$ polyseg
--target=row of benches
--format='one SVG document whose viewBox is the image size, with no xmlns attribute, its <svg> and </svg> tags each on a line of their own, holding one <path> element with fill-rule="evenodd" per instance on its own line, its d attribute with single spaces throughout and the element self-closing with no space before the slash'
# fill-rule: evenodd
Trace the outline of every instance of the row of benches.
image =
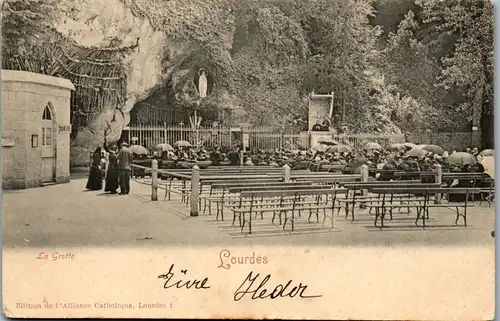
<svg viewBox="0 0 500 321">
<path fill-rule="evenodd" d="M 262 214 L 268 212 L 273 212 L 272 222 L 278 216 L 281 222 L 284 214 L 284 228 L 290 221 L 293 231 L 293 225 L 295 214 L 308 209 L 310 216 L 315 213 L 319 223 L 319 210 L 324 214 L 323 226 L 327 218 L 331 219 L 333 229 L 333 213 L 336 209 L 338 214 L 341 208 L 345 208 L 346 216 L 351 212 L 353 221 L 356 201 L 366 205 L 370 210 L 375 209 L 375 227 L 379 218 L 383 228 L 383 221 L 387 212 L 392 216 L 392 209 L 397 208 L 417 208 L 417 215 L 416 224 L 421 218 L 425 227 L 425 220 L 429 215 L 429 208 L 436 207 L 455 208 L 457 214 L 456 223 L 462 215 L 466 226 L 466 210 L 468 205 L 468 196 L 479 193 L 481 189 L 471 189 L 443 188 L 436 184 L 423 184 L 417 181 L 382 182 L 354 183 L 360 178 L 345 177 L 343 183 L 340 179 L 335 182 L 330 180 L 318 181 L 306 181 L 287 183 L 279 182 L 237 181 L 211 184 L 210 194 L 202 197 L 205 202 L 204 213 L 207 208 L 211 214 L 211 203 L 217 203 L 217 214 L 216 219 L 224 220 L 224 208 L 230 209 L 233 213 L 233 225 L 237 218 L 242 228 L 248 223 L 249 230 L 251 234 L 251 225 L 252 213 Z M 430 195 L 434 193 L 447 194 L 451 193 L 466 194 L 466 203 L 430 204 Z M 363 190 L 372 192 L 378 195 L 369 195 L 361 196 L 358 192 Z M 422 194 L 420 198 L 414 196 L 414 192 Z M 331 210 L 331 215 L 326 214 L 326 209 Z M 425 191 L 415 190 L 416 188 L 425 189 Z M 464 209 L 463 213 L 459 212 L 460 207 Z M 420 215 L 422 211 L 427 214 L 424 216 Z M 323 202 L 319 201 L 324 197 Z M 330 203 L 326 202 L 329 198 Z"/>
<path fill-rule="evenodd" d="M 398 208 L 417 209 L 416 225 L 421 219 L 424 227 L 429 216 L 429 209 L 435 207 L 445 207 L 454 209 L 456 213 L 455 225 L 461 216 L 467 226 L 467 208 L 471 206 L 469 196 L 484 192 L 478 188 L 447 188 L 438 183 L 423 183 L 419 180 L 402 180 L 393 182 L 361 181 L 361 175 L 336 175 L 321 173 L 312 173 L 304 171 L 293 172 L 286 183 L 282 174 L 277 170 L 270 173 L 257 170 L 251 172 L 245 168 L 235 168 L 231 171 L 215 169 L 209 171 L 203 170 L 199 178 L 200 210 L 203 201 L 203 212 L 212 214 L 212 204 L 217 204 L 216 219 L 224 220 L 225 209 L 233 213 L 233 226 L 237 220 L 242 231 L 248 226 L 248 232 L 252 233 L 252 219 L 259 217 L 263 219 L 265 213 L 272 213 L 272 222 L 278 219 L 283 228 L 290 227 L 293 231 L 296 216 L 304 212 L 309 212 L 308 222 L 314 214 L 319 224 L 321 213 L 323 217 L 322 226 L 330 218 L 332 229 L 334 225 L 334 212 L 338 215 L 343 208 L 347 218 L 350 213 L 353 221 L 355 217 L 355 206 L 359 205 L 375 212 L 374 225 L 383 229 L 385 216 L 389 214 L 392 220 L 393 210 Z M 169 171 L 165 173 L 169 179 L 165 189 L 165 198 L 170 199 L 170 193 L 177 192 L 182 195 L 182 200 L 189 203 L 191 187 L 187 184 L 192 179 L 188 171 Z M 441 194 L 465 194 L 465 202 L 441 203 Z M 455 179 L 469 179 L 464 173 L 450 173 L 449 177 Z M 438 200 L 434 204 L 431 200 Z"/>
<path fill-rule="evenodd" d="M 323 227 L 327 219 L 331 220 L 331 227 L 334 228 L 334 212 L 339 213 L 340 209 L 344 208 L 347 214 L 349 205 L 352 201 L 351 213 L 354 220 L 354 202 L 347 197 L 351 194 L 354 200 L 359 190 L 369 190 L 374 194 L 361 197 L 361 201 L 367 208 L 375 210 L 375 226 L 383 228 L 385 215 L 389 213 L 392 221 L 392 210 L 396 208 L 417 208 L 416 225 L 421 218 L 425 228 L 425 221 L 429 216 L 429 208 L 436 207 L 454 208 L 457 214 L 455 222 L 457 225 L 460 215 L 464 220 L 464 225 L 467 225 L 467 207 L 471 206 L 467 197 L 465 203 L 431 203 L 431 196 L 437 193 L 442 194 L 456 193 L 468 195 L 480 193 L 480 189 L 461 188 L 444 188 L 436 184 L 424 184 L 417 182 L 407 182 L 402 184 L 396 183 L 353 183 L 317 186 L 309 183 L 302 186 L 292 185 L 281 185 L 262 187 L 232 187 L 226 186 L 229 190 L 230 197 L 226 198 L 220 196 L 210 197 L 209 201 L 218 203 L 217 220 L 220 212 L 223 221 L 223 208 L 227 207 L 233 211 L 233 224 L 238 218 L 242 230 L 248 222 L 249 233 L 251 233 L 252 214 L 256 214 L 262 217 L 264 213 L 273 213 L 272 222 L 277 216 L 281 221 L 284 214 L 284 229 L 289 222 L 293 232 L 295 215 L 299 214 L 303 211 L 309 211 L 309 221 L 312 214 L 316 215 L 317 222 L 319 223 L 319 212 L 323 211 Z M 376 225 L 380 218 L 380 226 Z M 459 208 L 463 208 L 463 212 L 460 212 Z"/>
</svg>

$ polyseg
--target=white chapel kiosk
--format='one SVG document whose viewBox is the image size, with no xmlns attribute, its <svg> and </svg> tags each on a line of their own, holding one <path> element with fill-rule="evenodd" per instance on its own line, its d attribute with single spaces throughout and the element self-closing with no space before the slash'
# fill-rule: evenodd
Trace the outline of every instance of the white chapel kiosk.
<svg viewBox="0 0 500 321">
<path fill-rule="evenodd" d="M 7 70 L 2 70 L 2 93 L 1 97 L 2 111 L 2 159 L 3 163 L 2 184 L 2 189 L 18 189 L 34 187 L 57 183 L 66 183 L 70 181 L 70 135 L 71 131 L 70 116 L 70 103 L 71 93 L 76 87 L 67 79 L 23 71 Z"/>
</svg>

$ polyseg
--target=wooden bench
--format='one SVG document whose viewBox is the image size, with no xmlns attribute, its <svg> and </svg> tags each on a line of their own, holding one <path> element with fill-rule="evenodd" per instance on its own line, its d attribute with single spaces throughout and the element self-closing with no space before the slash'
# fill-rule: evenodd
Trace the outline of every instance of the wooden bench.
<svg viewBox="0 0 500 321">
<path fill-rule="evenodd" d="M 443 173 L 442 177 L 442 181 L 449 184 L 454 181 L 456 180 L 461 181 L 469 181 L 472 183 L 473 187 L 479 182 L 480 182 L 489 177 L 487 174 L 483 173 L 459 173 L 451 172 L 449 173 Z"/>
<path fill-rule="evenodd" d="M 208 203 L 209 213 L 211 216 L 211 203 L 215 202 L 217 205 L 216 219 L 218 220 L 219 214 L 221 215 L 221 220 L 224 221 L 224 202 L 229 199 L 227 193 L 230 193 L 230 190 L 234 188 L 276 188 L 288 186 L 290 187 L 297 186 L 301 186 L 311 184 L 310 182 L 305 182 L 297 183 L 295 182 L 285 183 L 281 181 L 250 181 L 241 180 L 237 181 L 225 182 L 217 181 L 211 184 L 209 195 L 202 198 L 205 199 L 204 214 Z M 215 195 L 216 191 L 220 191 L 220 195 Z"/>
<path fill-rule="evenodd" d="M 397 171 L 393 174 L 396 180 L 408 180 L 412 179 L 414 180 L 416 179 L 421 180 L 423 176 L 424 177 L 435 177 L 437 173 L 430 171 L 421 172 L 411 171 Z"/>
<path fill-rule="evenodd" d="M 250 205 L 232 209 L 234 214 L 233 223 L 238 216 L 242 232 L 247 222 L 250 235 L 252 232 L 252 214 L 254 211 L 263 215 L 264 212 L 273 212 L 273 223 L 277 212 L 280 219 L 280 226 L 282 223 L 282 215 L 284 214 L 284 218 L 283 229 L 286 229 L 287 222 L 291 222 L 291 230 L 294 231 L 294 226 L 295 212 L 299 210 L 306 210 L 315 211 L 319 222 L 319 218 L 318 211 L 323 209 L 324 213 L 323 226 L 327 218 L 331 219 L 333 229 L 334 223 L 333 213 L 335 209 L 337 194 L 345 192 L 345 189 L 313 189 L 309 190 L 296 190 L 262 191 L 249 191 L 241 193 L 241 199 L 250 199 Z M 285 204 L 281 203 L 276 207 L 257 206 L 256 200 L 274 198 L 283 199 L 286 197 L 291 197 L 293 202 Z M 302 201 L 304 196 L 317 196 L 319 195 L 327 195 L 325 203 L 319 203 L 318 198 L 315 201 L 307 202 Z M 331 209 L 332 213 L 330 217 L 326 213 L 326 209 Z"/>
<path fill-rule="evenodd" d="M 327 165 L 321 165 L 319 169 L 319 172 L 333 172 L 338 173 L 342 172 L 342 171 L 346 165 L 347 164 L 331 164 Z"/>
<path fill-rule="evenodd" d="M 199 194 L 202 195 L 207 186 L 211 186 L 218 183 L 240 184 L 245 183 L 275 183 L 283 182 L 284 178 L 280 175 L 276 175 L 272 177 L 264 176 L 257 176 L 245 175 L 243 176 L 219 176 L 209 177 L 205 176 L 200 178 L 199 187 Z M 191 187 L 187 188 L 184 188 L 184 194 L 186 198 L 186 202 L 189 202 L 189 196 L 191 192 Z M 200 207 L 201 205 L 201 198 L 200 200 Z"/>
<path fill-rule="evenodd" d="M 165 199 L 171 200 L 171 194 L 172 192 L 176 193 L 180 193 L 182 196 L 182 200 L 184 201 L 185 194 L 182 190 L 178 191 L 175 191 L 172 187 L 173 179 L 175 178 L 182 182 L 182 189 L 185 190 L 186 188 L 186 182 L 191 180 L 191 175 L 184 173 L 180 172 L 176 172 L 169 170 L 168 171 L 164 170 L 158 170 L 159 174 L 157 175 L 162 175 L 162 177 L 167 177 L 169 178 L 169 182 L 166 187 L 165 192 Z"/>
<path fill-rule="evenodd" d="M 373 196 L 363 195 L 358 194 L 359 191 L 366 191 L 362 193 L 366 195 L 369 190 L 380 187 L 390 187 L 399 186 L 403 184 L 418 184 L 422 183 L 418 180 L 410 180 L 406 181 L 377 181 L 367 182 L 345 183 L 341 183 L 340 185 L 348 190 L 348 191 L 344 200 L 338 200 L 343 206 L 345 210 L 345 215 L 347 219 L 349 212 L 349 204 L 352 204 L 351 213 L 351 217 L 354 222 L 355 219 L 355 210 L 356 200 L 357 200 L 363 203 L 370 199 L 373 199 Z M 352 199 L 348 200 L 350 195 L 352 195 Z"/>
<path fill-rule="evenodd" d="M 491 203 L 493 200 L 495 196 L 495 180 L 492 178 L 484 178 L 483 183 L 487 186 L 480 187 L 481 193 L 481 200 L 479 204 L 480 205 L 482 204 L 485 199 L 488 203 L 488 206 L 491 207 Z"/>
<path fill-rule="evenodd" d="M 369 168 L 368 171 L 370 177 L 375 177 L 377 173 L 386 177 L 392 178 L 394 177 L 394 173 L 400 170 L 393 169 L 395 170 L 388 170 L 373 168 Z"/>
<path fill-rule="evenodd" d="M 225 170 L 229 168 L 229 169 L 240 170 L 245 171 L 252 167 L 250 166 L 229 166 L 225 165 L 227 166 L 211 166 L 210 169 L 216 169 Z M 265 166 L 254 166 L 261 170 L 273 170 L 277 168 L 278 167 L 271 166 L 267 166 L 263 165 Z"/>
<path fill-rule="evenodd" d="M 473 184 L 474 188 L 476 183 L 482 181 L 488 177 L 488 175 L 484 173 L 479 173 L 471 172 L 473 173 L 465 172 L 442 172 L 442 182 L 446 183 L 450 183 L 455 180 L 470 180 Z M 401 171 L 397 171 L 393 174 L 396 179 L 420 179 L 422 180 L 432 178 L 436 176 L 436 172 L 431 171 L 409 172 Z"/>
<path fill-rule="evenodd" d="M 201 161 L 195 162 L 183 161 L 179 161 L 177 164 L 178 167 L 183 168 L 187 168 L 189 169 L 196 165 L 201 169 L 210 167 L 212 163 L 211 161 Z"/>
<path fill-rule="evenodd" d="M 320 178 L 333 179 L 343 177 L 353 176 L 357 176 L 360 177 L 360 175 L 347 175 L 339 174 L 324 172 L 314 172 L 302 174 L 300 173 L 291 172 L 291 174 L 290 179 L 297 180 L 302 179 L 306 179 L 306 180 L 313 177 L 316 178 Z"/>
<path fill-rule="evenodd" d="M 377 227 L 383 228 L 385 215 L 387 209 L 395 206 L 394 205 L 386 202 L 388 196 L 392 197 L 394 195 L 419 194 L 424 195 L 424 201 L 417 204 L 415 203 L 410 206 L 417 208 L 417 217 L 415 223 L 418 227 L 418 222 L 421 218 L 425 229 L 425 222 L 429 217 L 429 208 L 436 207 L 455 208 L 457 216 L 454 224 L 458 224 L 459 217 L 462 216 L 464 220 L 464 226 L 467 226 L 467 208 L 471 206 L 467 199 L 470 194 L 476 194 L 480 193 L 480 188 L 425 188 L 413 186 L 395 188 L 387 187 L 374 189 L 373 192 L 382 195 L 382 203 L 375 205 L 368 205 L 368 206 L 376 209 L 375 226 Z M 450 194 L 448 193 L 464 194 L 466 195 L 464 203 L 448 203 L 444 204 L 440 203 L 435 204 L 431 204 L 430 199 L 432 195 L 441 194 Z M 381 225 L 377 226 L 377 221 L 380 216 L 381 221 Z M 463 213 L 460 213 L 459 208 L 463 208 L 464 209 Z"/>
<path fill-rule="evenodd" d="M 350 181 L 352 182 L 361 180 L 361 175 L 357 174 L 324 174 L 316 175 L 318 174 L 314 175 L 299 176 L 295 177 L 293 176 L 290 178 L 296 181 L 303 181 L 307 180 L 308 181 L 312 180 L 317 181 Z"/>
<path fill-rule="evenodd" d="M 458 184 L 465 182 L 467 186 L 455 186 L 462 188 L 470 187 L 474 188 L 478 187 L 483 184 L 486 179 L 489 179 L 489 175 L 482 173 L 455 172 L 450 172 L 446 173 L 443 173 L 442 180 L 448 187 L 454 187 L 453 182 L 457 180 Z M 471 201 L 474 201 L 475 194 L 470 194 L 469 197 L 471 197 Z M 456 194 L 455 192 L 450 194 Z M 486 191 L 487 189 L 483 190 Z"/>
<path fill-rule="evenodd" d="M 288 205 L 291 205 L 292 197 L 284 197 L 279 200 L 273 200 L 261 198 L 260 200 L 254 199 L 244 199 L 241 197 L 242 193 L 249 192 L 279 191 L 310 190 L 328 190 L 334 187 L 331 185 L 308 185 L 303 184 L 299 185 L 293 185 L 273 186 L 251 187 L 246 187 L 230 188 L 229 192 L 233 194 L 238 194 L 240 195 L 236 198 L 228 201 L 230 203 L 225 205 L 231 209 L 237 208 L 252 202 L 260 202 L 268 207 Z M 321 202 L 321 196 L 320 194 L 315 201 Z M 298 200 L 302 202 L 306 200 Z M 234 221 L 235 217 L 233 217 L 233 225 Z M 300 209 L 299 211 L 299 217 L 300 215 Z M 274 216 L 273 219 L 274 222 Z"/>
<path fill-rule="evenodd" d="M 255 179 L 252 177 L 247 177 L 237 180 L 232 179 L 230 180 L 226 179 L 210 178 L 205 177 L 202 181 L 200 178 L 199 186 L 200 204 L 201 208 L 201 202 L 205 197 L 210 196 L 216 192 L 216 190 L 212 190 L 212 185 L 215 184 L 222 183 L 235 184 L 248 183 L 252 182 L 256 184 L 278 183 L 284 180 L 281 178 L 266 178 L 268 179 L 260 178 Z M 188 204 L 191 192 L 191 186 L 187 186 L 187 182 L 183 182 L 181 187 L 176 190 L 182 194 L 181 202 Z M 210 188 L 207 196 L 203 194 L 207 189 L 207 187 L 211 187 Z"/>
<path fill-rule="evenodd" d="M 212 184 L 213 182 L 232 181 L 244 179 L 245 180 L 266 181 L 283 181 L 282 175 L 249 175 L 245 174 L 233 175 L 223 175 L 219 174 L 210 176 L 200 176 L 200 193 L 204 192 L 203 191 L 203 187 Z M 174 178 L 182 181 L 182 187 L 178 189 L 178 193 L 182 194 L 182 202 L 189 202 L 189 196 L 191 189 L 187 187 L 186 182 L 191 180 L 191 173 L 187 174 L 170 171 L 159 171 L 168 176 L 169 180 L 168 187 L 165 194 L 165 199 L 167 196 L 170 201 L 170 195 L 173 190 L 172 187 L 172 183 Z"/>
<path fill-rule="evenodd" d="M 487 174 L 480 172 L 444 172 L 443 174 L 443 178 L 454 179 L 483 179 L 488 176 Z"/>
<path fill-rule="evenodd" d="M 208 177 L 233 176 L 261 176 L 270 177 L 283 176 L 283 170 L 267 172 L 256 171 L 250 172 L 231 171 L 231 170 L 224 171 L 220 170 L 214 171 L 210 171 L 200 170 L 200 176 L 210 178 Z M 192 170 L 187 171 L 183 171 L 165 170 L 159 169 L 159 177 L 165 180 L 173 178 L 177 178 L 181 175 L 185 175 L 189 176 L 192 174 Z"/>
<path fill-rule="evenodd" d="M 369 196 L 359 201 L 363 204 L 369 209 L 370 214 L 375 207 L 370 205 L 385 204 L 390 204 L 389 212 L 391 221 L 393 218 L 393 210 L 396 209 L 407 208 L 409 214 L 413 204 L 417 204 L 422 203 L 425 199 L 424 195 L 413 195 L 410 193 L 405 194 L 398 194 L 400 195 L 391 194 L 390 199 L 383 199 L 383 197 L 380 193 L 372 197 Z M 384 184 L 383 188 L 438 188 L 443 187 L 438 183 L 413 183 L 405 184 L 398 183 L 394 184 Z M 379 187 L 375 184 L 371 185 L 373 186 L 368 186 L 368 190 L 372 192 Z"/>
<path fill-rule="evenodd" d="M 257 180 L 265 180 L 267 179 L 277 181 L 275 180 L 283 181 L 284 179 L 283 174 L 271 174 L 263 175 L 259 173 L 254 175 L 242 174 L 235 175 L 231 174 L 227 175 L 207 176 L 200 176 L 200 195 L 203 191 L 203 187 L 212 180 L 222 181 L 239 180 L 243 179 L 248 180 L 252 179 Z M 343 175 L 321 174 L 323 173 L 315 174 L 311 173 L 305 174 L 301 174 L 299 170 L 299 174 L 292 174 L 290 178 L 291 181 L 301 180 L 318 179 L 322 179 L 334 181 L 338 180 L 341 181 L 347 181 L 351 178 L 359 178 L 361 175 Z M 191 189 L 185 186 L 185 182 L 183 182 L 183 186 L 179 190 L 183 197 L 183 202 L 189 203 L 189 196 Z M 174 176 L 185 175 L 176 173 L 171 175 Z M 166 195 L 170 196 L 169 192 L 167 192 Z M 201 205 L 201 198 L 200 200 L 200 207 Z M 171 180 L 170 183 L 171 186 Z"/>
</svg>

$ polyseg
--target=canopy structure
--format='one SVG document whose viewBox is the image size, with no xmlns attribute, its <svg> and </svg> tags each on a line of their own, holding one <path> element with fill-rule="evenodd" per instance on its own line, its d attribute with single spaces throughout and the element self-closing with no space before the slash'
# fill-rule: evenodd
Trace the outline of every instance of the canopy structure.
<svg viewBox="0 0 500 321">
<path fill-rule="evenodd" d="M 163 144 L 158 144 L 155 146 L 155 150 L 164 151 L 173 151 L 174 149 L 170 144 L 166 143 L 161 143 Z"/>
<path fill-rule="evenodd" d="M 132 145 L 131 144 L 130 149 L 132 152 L 132 153 L 140 155 L 148 155 L 149 151 L 143 146 L 139 145 Z"/>
<path fill-rule="evenodd" d="M 451 154 L 447 158 L 446 156 L 445 162 L 449 164 L 456 165 L 456 164 L 460 165 L 464 165 L 468 164 L 472 165 L 476 164 L 476 160 L 474 156 L 468 153 L 464 152 L 459 152 Z"/>
<path fill-rule="evenodd" d="M 38 38 L 39 46 L 20 56 L 16 50 L 2 50 L 2 69 L 28 71 L 67 79 L 71 81 L 76 89 L 71 98 L 71 121 L 74 133 L 81 126 L 87 126 L 100 115 L 103 110 L 112 107 L 119 109 L 126 100 L 127 91 L 126 70 L 123 60 L 125 56 L 138 46 L 138 43 L 129 47 L 110 47 L 106 48 L 96 47 L 84 47 L 53 29 L 49 29 L 44 35 Z"/>
<path fill-rule="evenodd" d="M 430 144 L 432 145 L 427 145 L 421 149 L 434 153 L 434 154 L 443 155 L 445 151 L 442 147 L 441 147 L 437 145 L 434 145 Z"/>
<path fill-rule="evenodd" d="M 322 137 L 318 139 L 318 143 L 320 144 L 333 145 L 338 145 L 339 143 L 334 140 L 330 137 Z"/>
<path fill-rule="evenodd" d="M 370 142 L 364 145 L 364 149 L 369 150 L 380 150 L 384 148 L 379 144 L 375 142 Z"/>
<path fill-rule="evenodd" d="M 177 147 L 192 147 L 192 144 L 186 141 L 178 141 L 174 143 L 174 146 Z"/>
<path fill-rule="evenodd" d="M 422 149 L 416 148 L 411 149 L 413 150 L 408 151 L 405 155 L 405 156 L 410 157 L 421 157 L 426 156 L 427 153 L 428 152 Z"/>
<path fill-rule="evenodd" d="M 348 146 L 344 145 L 337 145 L 333 146 L 330 146 L 326 151 L 326 152 L 331 153 L 347 153 L 352 152 L 352 148 Z"/>
<path fill-rule="evenodd" d="M 331 146 L 329 146 L 325 144 L 321 144 L 317 145 L 313 147 L 312 146 L 312 150 L 314 150 L 320 152 L 326 152 L 329 148 Z"/>
<path fill-rule="evenodd" d="M 407 147 L 405 145 L 401 144 L 393 144 L 391 145 L 390 145 L 388 150 L 392 152 L 403 152 L 405 151 Z"/>
<path fill-rule="evenodd" d="M 492 149 L 486 149 L 482 151 L 479 154 L 479 155 L 484 156 L 494 156 L 494 150 Z"/>
</svg>

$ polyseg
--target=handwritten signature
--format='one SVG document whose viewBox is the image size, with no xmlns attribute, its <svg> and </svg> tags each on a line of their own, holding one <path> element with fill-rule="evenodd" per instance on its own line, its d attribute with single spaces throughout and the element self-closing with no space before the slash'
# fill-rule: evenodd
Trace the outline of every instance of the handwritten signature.
<svg viewBox="0 0 500 321">
<path fill-rule="evenodd" d="M 163 287 L 166 289 L 174 287 L 178 289 L 184 288 L 187 289 L 208 289 L 211 287 L 207 284 L 208 278 L 206 277 L 202 280 L 198 280 L 196 279 L 184 281 L 185 280 L 180 279 L 174 282 L 172 280 L 174 276 L 173 269 L 175 264 L 172 264 L 169 269 L 168 273 L 159 275 L 158 278 L 166 280 Z M 180 271 L 185 275 L 187 275 L 187 269 Z"/>
<path fill-rule="evenodd" d="M 251 294 L 251 300 L 260 299 L 265 299 L 269 298 L 272 299 L 288 297 L 293 298 L 297 296 L 304 299 L 309 298 L 315 298 L 322 297 L 322 295 L 306 295 L 305 292 L 308 286 L 301 283 L 292 287 L 293 280 L 289 280 L 285 285 L 279 284 L 271 291 L 265 288 L 266 283 L 272 278 L 270 274 L 264 277 L 258 286 L 254 288 L 254 283 L 257 284 L 260 273 L 255 274 L 252 270 L 234 294 L 233 301 L 238 301 L 247 295 Z"/>
<path fill-rule="evenodd" d="M 266 285 L 271 278 L 271 274 L 269 274 L 260 280 L 259 281 L 260 273 L 251 272 L 246 277 L 242 284 L 237 289 L 233 297 L 234 301 L 239 301 L 247 295 L 249 295 L 252 300 L 261 299 L 272 299 L 289 297 L 292 298 L 297 297 L 303 299 L 323 297 L 320 295 L 307 295 L 306 292 L 308 286 L 301 283 L 297 285 L 293 285 L 294 280 L 289 280 L 285 285 L 281 284 L 276 285 L 272 290 L 266 288 Z M 171 264 L 168 273 L 159 275 L 158 278 L 165 280 L 163 287 L 166 289 L 172 288 L 181 289 L 209 289 L 208 278 L 206 277 L 202 280 L 193 279 L 185 281 L 177 277 L 177 281 L 173 280 L 175 276 L 173 271 L 175 265 Z M 187 269 L 181 271 L 182 274 L 187 275 Z"/>
</svg>

